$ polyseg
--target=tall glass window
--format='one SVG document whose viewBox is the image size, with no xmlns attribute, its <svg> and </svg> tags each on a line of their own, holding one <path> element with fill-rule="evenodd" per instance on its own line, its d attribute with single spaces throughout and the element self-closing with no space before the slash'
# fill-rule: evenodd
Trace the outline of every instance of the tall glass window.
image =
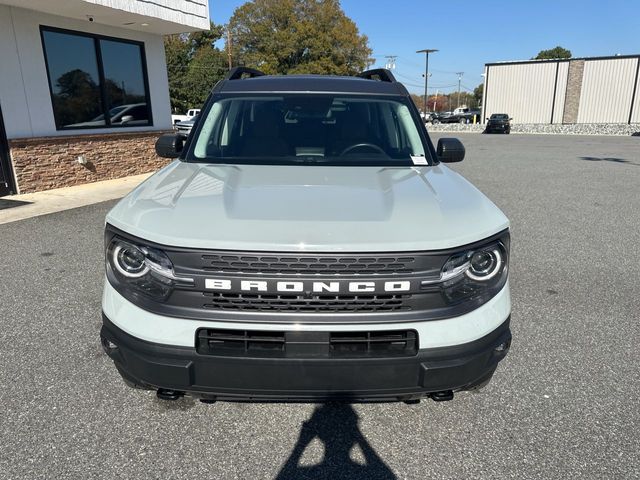
<svg viewBox="0 0 640 480">
<path fill-rule="evenodd" d="M 57 129 L 126 127 L 152 125 L 151 109 L 148 91 L 148 83 L 144 66 L 144 51 L 141 43 L 98 36 L 77 32 L 41 27 L 42 38 L 51 92 L 53 110 Z"/>
</svg>

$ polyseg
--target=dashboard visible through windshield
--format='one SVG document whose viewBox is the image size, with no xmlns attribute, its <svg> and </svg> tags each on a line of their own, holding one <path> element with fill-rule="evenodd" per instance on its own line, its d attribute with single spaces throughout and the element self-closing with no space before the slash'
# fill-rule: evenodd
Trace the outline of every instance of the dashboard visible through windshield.
<svg viewBox="0 0 640 480">
<path fill-rule="evenodd" d="M 322 94 L 294 94 L 277 95 L 226 96 L 215 99 L 199 121 L 199 126 L 186 159 L 191 161 L 219 163 L 269 164 L 363 165 L 382 166 L 423 165 L 432 164 L 426 142 L 419 129 L 420 125 L 403 97 L 381 97 Z"/>
</svg>

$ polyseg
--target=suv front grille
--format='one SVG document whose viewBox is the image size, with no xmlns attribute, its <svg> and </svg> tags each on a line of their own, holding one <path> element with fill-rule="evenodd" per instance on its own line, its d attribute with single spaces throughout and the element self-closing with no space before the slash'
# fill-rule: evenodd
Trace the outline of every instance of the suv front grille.
<svg viewBox="0 0 640 480">
<path fill-rule="evenodd" d="M 269 312 L 316 312 L 320 313 L 341 312 L 384 312 L 407 311 L 412 309 L 408 301 L 413 295 L 390 294 L 380 295 L 316 295 L 310 296 L 289 294 L 285 295 L 273 294 L 236 293 L 203 292 L 206 299 L 203 305 L 204 309 L 225 310 L 243 310 Z"/>
<path fill-rule="evenodd" d="M 375 256 L 338 255 L 334 256 L 326 255 L 238 255 L 225 253 L 202 255 L 203 265 L 203 270 L 218 273 L 278 274 L 289 275 L 293 274 L 316 275 L 396 274 L 414 273 L 417 267 L 416 256 Z"/>
</svg>

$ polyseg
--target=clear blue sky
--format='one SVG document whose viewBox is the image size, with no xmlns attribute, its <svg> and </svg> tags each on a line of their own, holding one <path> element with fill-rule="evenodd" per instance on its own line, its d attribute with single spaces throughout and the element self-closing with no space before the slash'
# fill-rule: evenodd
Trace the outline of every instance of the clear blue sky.
<svg viewBox="0 0 640 480">
<path fill-rule="evenodd" d="M 447 92 L 457 90 L 457 77 L 454 72 L 463 71 L 462 86 L 471 90 L 482 82 L 483 64 L 494 61 L 530 59 L 541 50 L 560 45 L 570 50 L 577 57 L 640 53 L 640 0 L 475 0 L 439 1 L 415 0 L 373 1 L 369 0 L 341 0 L 342 8 L 368 38 L 377 66 L 385 66 L 385 55 L 397 55 L 395 74 L 412 92 L 423 92 L 424 54 L 419 55 L 414 51 L 425 48 L 433 48 L 441 50 L 430 56 L 430 93 L 435 93 L 436 87 Z M 212 20 L 218 24 L 226 24 L 236 8 L 246 2 L 240 0 L 209 0 Z"/>
</svg>

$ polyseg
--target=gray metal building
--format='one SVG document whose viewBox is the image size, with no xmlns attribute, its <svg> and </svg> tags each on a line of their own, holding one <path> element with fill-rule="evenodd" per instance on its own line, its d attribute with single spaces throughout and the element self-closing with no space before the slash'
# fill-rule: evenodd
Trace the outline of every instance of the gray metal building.
<svg viewBox="0 0 640 480">
<path fill-rule="evenodd" d="M 483 119 L 494 113 L 508 113 L 515 123 L 543 124 L 640 123 L 640 54 L 626 56 L 598 57 L 489 63 L 484 66 L 485 84 L 483 102 Z"/>
</svg>

